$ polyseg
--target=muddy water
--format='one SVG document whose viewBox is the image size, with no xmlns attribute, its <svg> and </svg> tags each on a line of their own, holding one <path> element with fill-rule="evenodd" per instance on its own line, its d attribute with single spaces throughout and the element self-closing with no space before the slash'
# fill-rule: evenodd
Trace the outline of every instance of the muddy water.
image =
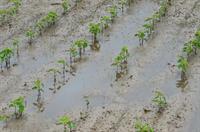
<svg viewBox="0 0 200 132">
<path fill-rule="evenodd" d="M 136 48 L 138 44 L 138 40 L 133 36 L 137 31 L 141 27 L 143 23 L 145 18 L 149 16 L 157 9 L 157 5 L 155 3 L 147 1 L 141 1 L 137 3 L 137 6 L 133 6 L 128 12 L 127 10 L 127 15 L 125 15 L 116 20 L 118 24 L 113 24 L 112 33 L 109 37 L 103 36 L 105 37 L 100 37 L 101 48 L 100 52 L 92 53 L 89 58 L 89 61 L 78 66 L 78 70 L 75 77 L 70 80 L 68 84 L 61 89 L 57 94 L 55 94 L 46 106 L 44 114 L 49 117 L 56 117 L 64 113 L 64 112 L 73 110 L 74 108 L 78 108 L 85 107 L 85 103 L 83 97 L 84 96 L 89 96 L 89 100 L 91 101 L 91 106 L 102 105 L 108 104 L 113 101 L 113 97 L 119 96 L 112 90 L 111 83 L 115 81 L 115 68 L 111 67 L 112 62 L 114 57 L 120 52 L 121 47 L 125 46 L 132 47 Z M 107 92 L 111 90 L 109 94 Z"/>
</svg>

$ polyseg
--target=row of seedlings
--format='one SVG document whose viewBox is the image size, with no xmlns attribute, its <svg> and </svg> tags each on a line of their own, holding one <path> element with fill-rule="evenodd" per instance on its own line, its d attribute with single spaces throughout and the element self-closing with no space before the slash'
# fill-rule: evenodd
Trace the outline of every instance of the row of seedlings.
<svg viewBox="0 0 200 132">
<path fill-rule="evenodd" d="M 10 1 L 13 5 L 12 6 L 5 9 L 0 9 L 0 25 L 2 25 L 7 22 L 9 22 L 10 19 L 18 13 L 16 12 L 18 12 L 22 2 L 20 1 L 22 0 L 10 0 Z"/>
<path fill-rule="evenodd" d="M 177 63 L 178 63 L 177 66 L 178 68 L 181 72 L 181 79 L 183 80 L 187 78 L 186 75 L 187 71 L 189 67 L 189 60 L 191 56 L 196 55 L 197 55 L 197 50 L 200 49 L 200 29 L 198 29 L 195 34 L 194 38 L 189 41 L 190 42 L 185 43 L 183 49 L 182 49 L 184 53 L 184 55 L 180 56 L 179 57 Z"/>
<path fill-rule="evenodd" d="M 167 10 L 169 6 L 170 5 L 168 0 L 164 0 L 161 4 L 159 10 L 152 15 L 152 16 L 145 19 L 146 23 L 143 25 L 143 29 L 139 30 L 135 35 L 139 40 L 139 45 L 142 46 L 143 46 L 145 40 L 147 41 L 151 36 L 154 32 L 155 26 L 156 23 L 161 21 L 161 18 L 165 16 L 167 12 Z"/>
</svg>

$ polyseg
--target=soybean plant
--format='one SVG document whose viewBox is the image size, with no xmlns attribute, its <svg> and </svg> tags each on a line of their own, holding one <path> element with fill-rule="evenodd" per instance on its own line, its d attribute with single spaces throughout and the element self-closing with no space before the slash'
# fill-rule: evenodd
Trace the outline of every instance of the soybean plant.
<svg viewBox="0 0 200 132">
<path fill-rule="evenodd" d="M 41 104 L 41 93 L 45 91 L 43 90 L 44 84 L 40 81 L 42 80 L 37 79 L 34 83 L 34 85 L 32 89 L 37 91 L 38 95 L 37 93 L 37 103 L 40 104 Z"/>
<path fill-rule="evenodd" d="M 68 12 L 69 8 L 69 1 L 67 0 L 63 0 L 62 5 L 63 10 L 63 14 L 66 14 Z"/>
<path fill-rule="evenodd" d="M 95 49 L 99 49 L 100 47 L 98 44 L 97 35 L 101 32 L 100 25 L 99 23 L 90 23 L 89 26 L 89 32 L 93 34 L 93 43 L 92 48 Z"/>
<path fill-rule="evenodd" d="M 24 97 L 21 96 L 16 99 L 10 102 L 9 107 L 14 108 L 14 114 L 16 119 L 17 119 L 21 118 L 23 113 L 25 110 L 25 104 Z"/>
<path fill-rule="evenodd" d="M 179 57 L 177 62 L 178 62 L 177 66 L 178 68 L 181 72 L 181 78 L 184 79 L 186 78 L 186 73 L 189 66 L 188 60 L 182 56 Z"/>
<path fill-rule="evenodd" d="M 58 121 L 58 122 L 59 125 L 63 125 L 64 127 L 64 132 L 67 132 L 67 126 L 69 130 L 71 132 L 72 132 L 73 129 L 76 128 L 75 123 L 74 124 L 72 120 L 71 122 L 71 120 L 68 116 L 64 115 L 65 116 L 60 117 Z"/>
<path fill-rule="evenodd" d="M 149 124 L 145 123 L 144 123 L 141 121 L 137 119 L 137 121 L 136 121 L 134 126 L 136 130 L 136 132 L 154 132 L 154 130 Z"/>
<path fill-rule="evenodd" d="M 152 100 L 158 107 L 158 112 L 161 113 L 167 106 L 167 102 L 165 97 L 163 93 L 159 91 L 155 91 L 155 95 L 153 99 Z"/>
</svg>

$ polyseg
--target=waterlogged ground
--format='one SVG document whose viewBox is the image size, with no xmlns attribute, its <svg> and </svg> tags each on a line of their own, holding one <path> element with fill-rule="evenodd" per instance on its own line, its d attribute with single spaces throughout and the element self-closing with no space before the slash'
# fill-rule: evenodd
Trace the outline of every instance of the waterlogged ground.
<svg viewBox="0 0 200 132">
<path fill-rule="evenodd" d="M 23 1 L 22 8 L 12 22 L 11 27 L 7 25 L 0 27 L 1 48 L 11 46 L 10 39 L 16 37 L 20 37 L 22 41 L 20 48 L 20 58 L 17 65 L 9 70 L 0 74 L 0 101 L 2 109 L 12 99 L 21 95 L 26 96 L 27 109 L 23 118 L 19 120 L 9 120 L 6 128 L 1 123 L 1 132 L 62 132 L 64 127 L 55 125 L 58 117 L 64 114 L 68 115 L 74 120 L 77 125 L 76 131 L 85 132 L 134 132 L 134 123 L 137 117 L 141 118 L 153 126 L 156 132 L 199 132 L 200 113 L 200 106 L 198 102 L 200 101 L 199 78 L 199 55 L 191 59 L 187 82 L 180 83 L 189 83 L 185 86 L 177 86 L 180 82 L 180 74 L 176 66 L 177 56 L 183 54 L 181 50 L 183 46 L 193 35 L 199 24 L 200 1 L 196 0 L 177 0 L 173 2 L 167 14 L 157 26 L 154 34 L 151 39 L 147 41 L 143 47 L 139 47 L 138 40 L 134 35 L 141 27 L 144 23 L 145 18 L 152 15 L 159 7 L 158 1 L 146 0 L 137 0 L 122 14 L 119 9 L 118 17 L 109 29 L 99 36 L 101 47 L 100 52 L 93 52 L 88 48 L 82 62 L 77 63 L 75 75 L 66 74 L 68 81 L 63 87 L 60 83 L 61 88 L 55 94 L 49 90 L 53 85 L 53 76 L 46 71 L 50 68 L 57 67 L 62 68 L 56 63 L 60 59 L 69 59 L 67 50 L 72 42 L 79 37 L 85 37 L 91 40 L 91 36 L 88 32 L 88 24 L 91 22 L 96 22 L 101 16 L 106 14 L 105 9 L 117 1 L 107 0 L 84 0 L 76 7 L 72 8 L 68 14 L 60 18 L 56 25 L 47 30 L 43 35 L 36 39 L 33 46 L 28 46 L 26 38 L 24 36 L 24 31 L 38 19 L 49 11 L 55 10 L 61 15 L 60 1 L 41 1 Z M 128 46 L 130 51 L 128 70 L 128 75 L 116 82 L 115 79 L 115 68 L 111 66 L 113 59 L 120 51 L 122 46 Z M 154 90 L 160 90 L 165 93 L 169 105 L 162 115 L 155 114 L 156 109 L 151 102 Z M 36 93 L 32 91 L 33 82 L 38 78 L 45 84 L 43 97 L 44 101 L 44 111 L 40 113 L 33 103 L 36 99 Z M 90 102 L 89 109 L 86 108 L 85 95 Z M 85 119 L 80 119 L 80 113 L 83 113 Z M 145 114 L 143 109 L 150 111 Z M 1 4 L 6 6 L 6 1 Z M 62 81 L 61 76 L 58 81 Z M 71 2 L 72 7 L 75 4 Z M 17 61 L 14 58 L 13 62 Z"/>
</svg>

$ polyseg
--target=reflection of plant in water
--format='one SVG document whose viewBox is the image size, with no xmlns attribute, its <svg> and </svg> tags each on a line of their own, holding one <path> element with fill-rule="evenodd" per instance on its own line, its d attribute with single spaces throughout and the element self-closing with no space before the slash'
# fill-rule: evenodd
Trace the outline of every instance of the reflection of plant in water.
<svg viewBox="0 0 200 132">
<path fill-rule="evenodd" d="M 155 91 L 155 95 L 153 99 L 152 100 L 158 107 L 159 108 L 159 112 L 162 112 L 167 106 L 167 102 L 165 97 L 164 94 L 159 91 Z"/>
<path fill-rule="evenodd" d="M 61 4 L 64 11 L 63 10 L 63 14 L 66 14 L 68 12 L 69 8 L 69 1 L 67 0 L 63 0 L 62 4 Z"/>
<path fill-rule="evenodd" d="M 42 82 L 40 81 L 42 80 L 36 79 L 38 80 L 34 81 L 34 85 L 32 89 L 36 91 L 37 91 L 38 95 L 37 93 L 37 103 L 40 104 L 41 102 L 41 93 L 44 92 L 43 88 L 44 86 Z"/>
<path fill-rule="evenodd" d="M 14 114 L 16 118 L 17 119 L 21 118 L 23 113 L 25 110 L 25 104 L 24 97 L 21 97 L 20 95 L 20 97 L 10 102 L 9 107 L 13 107 L 15 111 L 14 110 Z"/>
<path fill-rule="evenodd" d="M 136 121 L 134 126 L 136 130 L 136 132 L 154 132 L 154 130 L 149 124 L 145 123 L 144 123 L 141 121 L 137 119 L 137 121 Z"/>
<path fill-rule="evenodd" d="M 181 56 L 178 58 L 178 62 L 177 66 L 178 68 L 181 72 L 181 77 L 182 79 L 186 77 L 186 73 L 189 66 L 189 64 L 186 58 L 185 58 Z"/>
<path fill-rule="evenodd" d="M 82 53 L 84 53 L 86 48 L 88 47 L 88 41 L 85 39 L 79 39 L 75 41 L 74 45 L 78 47 L 79 49 L 79 56 L 81 60 L 82 57 Z"/>
<path fill-rule="evenodd" d="M 77 127 L 76 126 L 75 123 L 72 122 L 68 116 L 64 115 L 65 116 L 60 117 L 58 121 L 58 125 L 59 124 L 64 126 L 64 132 L 67 132 L 67 127 L 68 127 L 70 132 L 72 132 L 73 129 Z"/>
<path fill-rule="evenodd" d="M 53 84 L 54 88 L 50 90 L 54 90 L 54 94 L 56 92 L 56 88 L 57 80 L 57 73 L 59 73 L 59 70 L 55 68 L 52 68 L 48 70 L 48 72 L 53 73 L 54 83 Z"/>
<path fill-rule="evenodd" d="M 141 45 L 142 47 L 144 42 L 145 36 L 145 31 L 141 30 L 142 31 L 139 31 L 134 35 L 139 38 L 140 47 Z"/>
</svg>

